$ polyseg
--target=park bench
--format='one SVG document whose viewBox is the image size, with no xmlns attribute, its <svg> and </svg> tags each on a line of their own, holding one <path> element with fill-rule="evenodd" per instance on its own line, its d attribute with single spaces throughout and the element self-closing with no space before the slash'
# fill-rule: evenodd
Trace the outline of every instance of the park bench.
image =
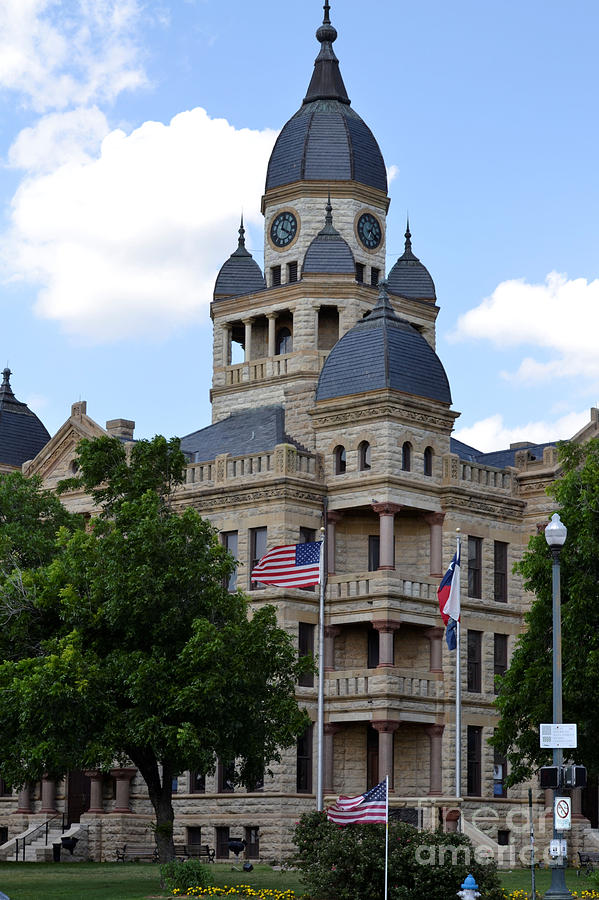
<svg viewBox="0 0 599 900">
<path fill-rule="evenodd" d="M 128 842 L 123 845 L 122 849 L 117 849 L 116 854 L 117 861 L 143 861 L 158 862 L 158 852 L 155 845 Z"/>
<path fill-rule="evenodd" d="M 587 873 L 599 866 L 599 851 L 585 851 L 587 852 L 578 851 L 579 863 L 579 868 L 577 874 L 580 875 L 580 871 L 583 870 Z"/>
<path fill-rule="evenodd" d="M 187 859 L 191 858 L 210 863 L 214 863 L 215 859 L 215 850 L 210 848 L 208 844 L 190 844 L 175 844 L 175 854 L 177 858 Z"/>
</svg>

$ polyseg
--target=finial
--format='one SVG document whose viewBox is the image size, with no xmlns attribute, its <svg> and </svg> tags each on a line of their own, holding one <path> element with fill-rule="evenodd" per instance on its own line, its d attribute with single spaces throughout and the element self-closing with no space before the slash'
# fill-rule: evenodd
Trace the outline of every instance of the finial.
<svg viewBox="0 0 599 900">
<path fill-rule="evenodd" d="M 239 247 L 245 247 L 245 231 L 244 224 L 243 211 L 241 214 L 241 218 L 239 232 Z"/>
<path fill-rule="evenodd" d="M 233 257 L 247 257 L 251 256 L 245 245 L 245 233 L 243 212 L 242 210 L 239 230 L 238 245 L 237 249 L 230 255 Z"/>
<path fill-rule="evenodd" d="M 325 0 L 324 9 L 324 15 L 323 24 L 331 24 L 330 21 L 330 4 L 329 0 Z"/>
<path fill-rule="evenodd" d="M 3 371 L 3 385 L 10 387 L 10 377 L 12 373 L 10 369 L 7 366 Z"/>
<path fill-rule="evenodd" d="M 331 194 L 329 188 L 328 195 L 328 201 L 326 207 L 326 213 L 325 224 L 332 226 L 333 222 L 332 215 Z"/>
<path fill-rule="evenodd" d="M 336 237 L 339 237 L 339 232 L 333 227 L 333 221 L 330 189 L 329 188 L 328 199 L 326 206 L 325 224 L 323 228 L 319 233 L 320 236 L 324 235 L 328 235 Z"/>
<path fill-rule="evenodd" d="M 405 234 L 406 241 L 405 242 L 405 250 L 407 251 L 412 249 L 411 240 L 411 235 L 409 221 L 409 214 L 407 217 L 407 226 Z"/>
</svg>

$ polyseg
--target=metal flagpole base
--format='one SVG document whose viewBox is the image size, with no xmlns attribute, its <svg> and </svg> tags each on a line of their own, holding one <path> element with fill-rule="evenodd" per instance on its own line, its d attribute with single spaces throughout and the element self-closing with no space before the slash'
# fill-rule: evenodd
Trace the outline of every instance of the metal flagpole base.
<svg viewBox="0 0 599 900">
<path fill-rule="evenodd" d="M 551 882 L 550 887 L 543 896 L 543 900 L 567 900 L 571 900 L 572 896 L 566 885 L 565 876 L 565 868 L 562 866 L 553 866 L 551 869 Z"/>
</svg>

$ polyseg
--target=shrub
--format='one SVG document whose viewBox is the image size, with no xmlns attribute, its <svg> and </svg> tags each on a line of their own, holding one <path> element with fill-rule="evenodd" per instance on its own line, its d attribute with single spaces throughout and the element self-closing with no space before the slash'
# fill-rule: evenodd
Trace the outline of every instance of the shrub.
<svg viewBox="0 0 599 900">
<path fill-rule="evenodd" d="M 313 900 L 326 900 L 331 897 L 341 900 L 379 900 L 384 882 L 385 848 L 385 830 L 383 825 L 373 824 L 338 826 L 328 821 L 324 813 L 314 812 L 303 815 L 296 828 L 294 838 L 297 848 L 294 860 Z M 475 861 L 473 848 L 469 840 L 461 834 L 419 831 L 406 823 L 392 822 L 389 826 L 389 868 L 388 872 L 389 900 L 412 900 L 415 896 L 431 900 L 446 900 L 455 896 L 468 873 L 472 873 L 478 884 L 483 900 L 504 900 L 494 861 L 484 865 Z"/>
<path fill-rule="evenodd" d="M 204 888 L 208 886 L 210 881 L 207 867 L 201 864 L 198 860 L 190 859 L 183 861 L 173 861 L 160 866 L 161 884 L 165 886 L 173 893 L 177 888 L 179 892 L 186 893 L 189 888 L 196 887 Z"/>
</svg>

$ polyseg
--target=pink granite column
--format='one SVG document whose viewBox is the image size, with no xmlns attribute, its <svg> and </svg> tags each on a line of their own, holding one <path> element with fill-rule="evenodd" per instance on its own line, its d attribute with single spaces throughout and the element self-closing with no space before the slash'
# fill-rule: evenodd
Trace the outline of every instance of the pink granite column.
<svg viewBox="0 0 599 900">
<path fill-rule="evenodd" d="M 391 667 L 394 666 L 394 632 L 400 629 L 401 624 L 399 621 L 385 620 L 374 620 L 371 625 L 379 632 L 379 662 L 377 668 Z"/>
<path fill-rule="evenodd" d="M 104 814 L 103 795 L 103 774 L 96 770 L 88 770 L 83 773 L 90 778 L 90 805 L 87 812 L 94 814 Z"/>
<path fill-rule="evenodd" d="M 425 730 L 428 735 L 430 743 L 430 784 L 429 795 L 442 795 L 442 738 L 444 730 L 444 725 L 440 724 L 428 725 Z"/>
<path fill-rule="evenodd" d="M 324 793 L 332 793 L 334 781 L 334 735 L 342 730 L 342 726 L 327 722 L 324 727 L 323 762 L 323 787 Z"/>
<path fill-rule="evenodd" d="M 399 722 L 391 720 L 371 721 L 372 726 L 379 734 L 379 756 L 378 761 L 379 771 L 378 775 L 379 781 L 383 781 L 388 774 L 389 782 L 390 790 L 394 789 L 393 778 L 393 758 L 394 736 L 395 731 L 399 728 Z"/>
<path fill-rule="evenodd" d="M 379 570 L 395 570 L 394 557 L 394 517 L 401 510 L 401 506 L 397 504 L 385 502 L 386 503 L 373 503 L 372 508 L 379 516 L 379 529 L 380 539 L 379 562 Z"/>
<path fill-rule="evenodd" d="M 335 637 L 340 634 L 341 630 L 338 626 L 325 626 L 324 631 L 324 667 L 325 671 L 333 671 L 335 667 L 334 645 Z"/>
<path fill-rule="evenodd" d="M 137 772 L 137 768 L 130 768 L 119 768 L 111 769 L 110 773 L 116 780 L 116 802 L 114 812 L 123 814 L 132 813 L 129 805 L 130 795 L 130 783 Z"/>
<path fill-rule="evenodd" d="M 342 513 L 335 511 L 329 511 L 327 515 L 327 559 L 328 575 L 335 575 L 336 551 L 336 525 L 342 517 Z"/>
<path fill-rule="evenodd" d="M 424 518 L 430 527 L 430 574 L 433 576 L 442 576 L 443 572 L 442 547 L 442 530 L 445 514 L 441 512 L 425 513 Z"/>
<path fill-rule="evenodd" d="M 55 780 L 44 776 L 42 780 L 41 791 L 41 812 L 55 814 L 57 813 L 56 804 L 56 784 Z"/>
<path fill-rule="evenodd" d="M 30 786 L 29 784 L 25 784 L 18 794 L 18 806 L 14 813 L 15 814 L 27 814 L 31 813 L 31 801 Z"/>
<path fill-rule="evenodd" d="M 425 630 L 425 634 L 430 643 L 430 672 L 443 673 L 442 662 L 442 644 L 444 633 L 443 627 L 430 627 Z"/>
</svg>

